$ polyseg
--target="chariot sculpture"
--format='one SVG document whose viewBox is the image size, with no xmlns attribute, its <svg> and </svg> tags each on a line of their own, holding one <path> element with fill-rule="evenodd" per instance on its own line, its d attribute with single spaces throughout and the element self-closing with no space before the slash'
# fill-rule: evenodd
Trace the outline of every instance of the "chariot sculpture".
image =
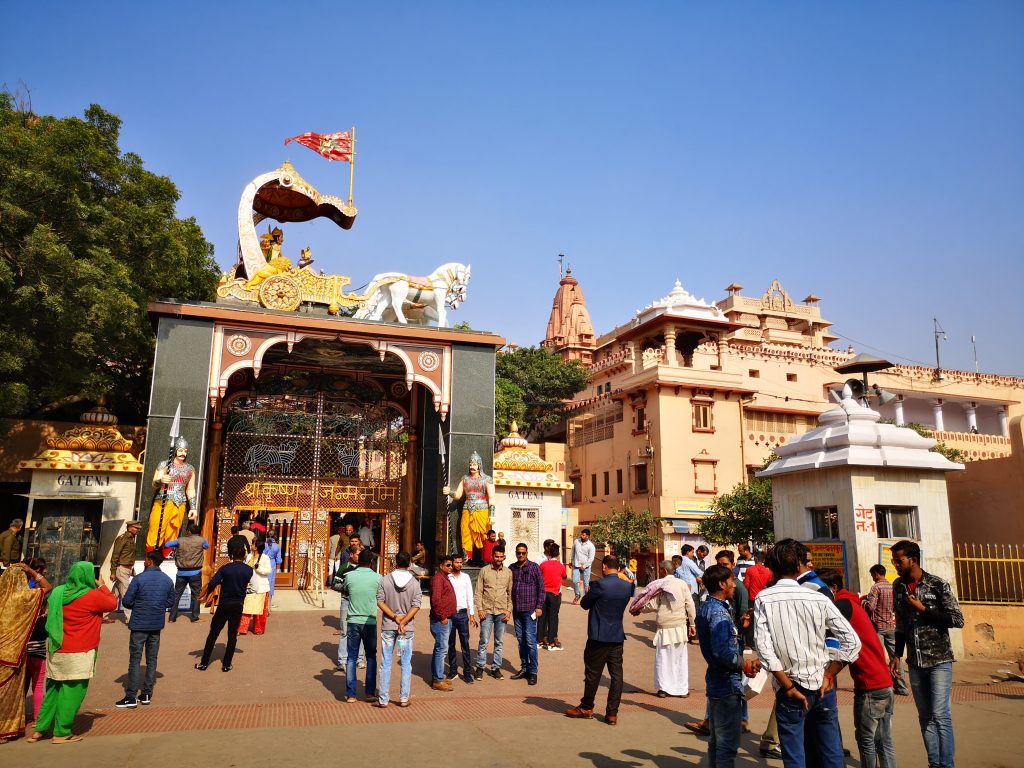
<svg viewBox="0 0 1024 768">
<path fill-rule="evenodd" d="M 238 209 L 238 260 L 222 278 L 216 292 L 220 300 L 256 304 L 271 310 L 295 311 L 303 304 L 326 305 L 328 313 L 337 315 L 345 308 L 355 310 L 354 317 L 360 319 L 447 326 L 447 309 L 455 309 L 466 300 L 470 266 L 454 262 L 441 265 L 428 276 L 415 276 L 397 272 L 377 274 L 367 283 L 365 293 L 345 292 L 353 280 L 345 275 L 326 275 L 312 268 L 313 256 L 309 248 L 303 249 L 296 265 L 283 253 L 284 231 L 271 225 L 261 236 L 256 227 L 268 219 L 282 223 L 306 222 L 318 218 L 328 218 L 346 231 L 353 226 L 358 211 L 352 204 L 332 195 L 323 195 L 299 175 L 290 163 L 286 162 L 275 171 L 261 175 L 248 184 L 243 192 Z"/>
</svg>

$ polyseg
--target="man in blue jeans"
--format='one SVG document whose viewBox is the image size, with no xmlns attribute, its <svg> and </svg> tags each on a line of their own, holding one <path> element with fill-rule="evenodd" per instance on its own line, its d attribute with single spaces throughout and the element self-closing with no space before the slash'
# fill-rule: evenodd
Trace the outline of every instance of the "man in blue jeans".
<svg viewBox="0 0 1024 768">
<path fill-rule="evenodd" d="M 570 560 L 572 567 L 572 581 L 574 592 L 573 606 L 579 604 L 581 594 L 585 594 L 589 589 L 593 564 L 596 554 L 596 547 L 590 539 L 590 529 L 584 528 L 574 542 L 571 549 Z"/>
<path fill-rule="evenodd" d="M 454 589 L 448 576 L 452 568 L 452 555 L 444 555 L 438 565 L 438 570 L 431 580 L 430 605 L 430 629 L 435 641 L 432 658 L 431 671 L 432 675 L 431 686 L 436 691 L 451 691 L 453 687 L 451 683 L 445 679 L 444 664 L 448 649 L 451 620 L 456 611 L 456 598 Z"/>
<path fill-rule="evenodd" d="M 515 549 L 516 563 L 509 567 L 512 574 L 512 594 L 514 626 L 519 646 L 520 668 L 510 679 L 527 679 L 529 685 L 536 685 L 538 668 L 537 627 L 537 620 L 542 614 L 546 597 L 542 573 L 538 565 L 528 559 L 528 546 L 524 543 L 518 543 Z"/>
<path fill-rule="evenodd" d="M 363 549 L 358 556 L 358 567 L 344 575 L 346 590 L 349 598 L 347 638 L 346 703 L 356 702 L 357 661 L 360 645 L 365 649 L 366 661 L 366 675 L 364 693 L 366 701 L 376 701 L 377 671 L 377 593 L 382 578 L 372 569 L 375 557 L 369 549 Z"/>
<path fill-rule="evenodd" d="M 796 579 L 809 559 L 809 552 L 803 544 L 793 539 L 782 539 L 767 554 L 766 563 L 777 582 L 759 593 L 755 605 L 754 644 L 764 666 L 776 680 L 776 718 L 784 765 L 788 768 L 805 768 L 805 738 L 813 745 L 821 768 L 844 768 L 844 757 L 838 722 L 835 676 L 844 666 L 858 659 L 862 644 L 851 626 L 829 598 L 819 592 L 800 585 Z M 826 649 L 825 639 L 826 631 L 831 632 L 836 647 Z"/>
<path fill-rule="evenodd" d="M 414 619 L 421 606 L 422 593 L 418 580 L 410 570 L 411 555 L 404 551 L 398 553 L 395 558 L 396 570 L 382 579 L 377 591 L 377 605 L 382 613 L 381 635 L 382 655 L 381 667 L 378 682 L 378 701 L 373 705 L 382 709 L 389 705 L 391 667 L 394 651 L 398 648 L 400 671 L 400 691 L 398 707 L 408 707 L 411 688 L 411 665 L 414 634 Z"/>
<path fill-rule="evenodd" d="M 475 602 L 480 623 L 479 641 L 475 675 L 475 679 L 480 680 L 485 672 L 488 645 L 493 631 L 494 643 L 491 669 L 487 674 L 497 680 L 503 679 L 501 668 L 503 660 L 503 638 L 507 623 L 512 620 L 512 578 L 510 570 L 504 566 L 506 554 L 504 546 L 498 545 L 491 550 L 491 563 L 478 573 L 475 589 Z"/>
<path fill-rule="evenodd" d="M 114 704 L 119 708 L 135 708 L 138 703 L 150 705 L 157 674 L 157 663 L 161 632 L 165 625 L 165 612 L 175 604 L 174 584 L 168 575 L 163 573 L 159 567 L 163 560 L 160 548 L 146 553 L 144 573 L 133 578 L 123 598 L 124 606 L 132 611 L 128 625 L 130 630 L 128 675 L 125 685 L 125 696 Z M 140 664 L 144 650 L 146 658 L 146 673 L 140 689 Z"/>
<path fill-rule="evenodd" d="M 744 642 L 740 636 L 728 602 L 734 597 L 735 579 L 730 568 L 717 564 L 706 569 L 702 579 L 710 597 L 700 607 L 696 620 L 701 652 L 707 662 L 706 683 L 710 737 L 708 754 L 710 768 L 730 768 L 734 765 L 740 739 L 744 697 L 742 675 L 752 676 L 760 670 L 760 662 L 755 660 L 743 661 Z M 740 628 L 745 632 L 750 628 L 752 621 L 751 611 L 746 611 L 741 615 Z"/>
<path fill-rule="evenodd" d="M 892 546 L 892 563 L 900 575 L 893 587 L 896 624 L 895 639 L 895 653 L 890 666 L 893 676 L 899 675 L 901 658 L 906 648 L 910 681 L 930 768 L 954 768 L 954 735 L 951 716 L 952 665 L 954 660 L 948 629 L 964 627 L 964 619 L 957 600 L 947 582 L 939 577 L 923 571 L 920 565 L 921 554 L 919 544 L 903 539 Z"/>
</svg>

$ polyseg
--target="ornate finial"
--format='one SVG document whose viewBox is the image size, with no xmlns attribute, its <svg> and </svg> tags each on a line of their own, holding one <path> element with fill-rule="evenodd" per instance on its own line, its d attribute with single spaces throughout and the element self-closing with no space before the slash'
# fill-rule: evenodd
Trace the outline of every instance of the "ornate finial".
<svg viewBox="0 0 1024 768">
<path fill-rule="evenodd" d="M 82 423 L 101 426 L 115 426 L 118 422 L 118 418 L 105 408 L 105 397 L 101 396 L 93 408 L 81 414 L 80 419 Z"/>
</svg>

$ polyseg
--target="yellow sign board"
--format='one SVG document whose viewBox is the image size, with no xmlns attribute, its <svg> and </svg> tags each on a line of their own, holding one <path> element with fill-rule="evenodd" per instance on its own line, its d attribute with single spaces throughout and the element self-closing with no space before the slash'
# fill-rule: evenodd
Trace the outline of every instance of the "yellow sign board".
<svg viewBox="0 0 1024 768">
<path fill-rule="evenodd" d="M 845 542 L 839 541 L 832 541 L 828 542 L 803 542 L 811 554 L 815 571 L 820 571 L 827 568 L 838 571 L 842 574 L 844 583 L 849 587 L 847 575 L 846 550 Z"/>
<path fill-rule="evenodd" d="M 694 514 L 705 515 L 710 515 L 712 511 L 710 501 L 705 499 L 686 499 L 682 500 L 678 499 L 675 502 L 675 513 L 678 515 L 690 515 Z"/>
</svg>

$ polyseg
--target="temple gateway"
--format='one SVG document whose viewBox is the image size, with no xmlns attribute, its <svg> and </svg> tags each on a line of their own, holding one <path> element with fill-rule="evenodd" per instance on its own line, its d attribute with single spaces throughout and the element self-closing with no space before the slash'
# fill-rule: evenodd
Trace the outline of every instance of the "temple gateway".
<svg viewBox="0 0 1024 768">
<path fill-rule="evenodd" d="M 391 570 L 394 554 L 420 540 L 434 553 L 449 548 L 447 512 L 441 492 L 452 464 L 461 473 L 475 450 L 490 472 L 494 441 L 494 356 L 505 340 L 494 334 L 446 328 L 446 312 L 466 299 L 469 265 L 445 264 L 426 277 L 387 272 L 372 279 L 366 294 L 345 293 L 351 278 L 314 272 L 308 248 L 294 267 L 285 252 L 283 231 L 277 226 L 258 238 L 255 226 L 266 219 L 288 224 L 325 217 L 347 230 L 355 222 L 356 208 L 332 196 L 321 195 L 288 164 L 256 178 L 244 191 L 239 211 L 239 262 L 222 280 L 215 303 L 154 302 L 148 307 L 157 335 L 141 505 L 144 524 L 155 492 L 150 483 L 160 461 L 167 460 L 170 434 L 178 431 L 190 447 L 187 460 L 195 469 L 195 493 L 202 533 L 211 543 L 208 567 L 227 561 L 226 544 L 232 526 L 257 518 L 279 537 L 283 555 L 277 586 L 302 588 L 326 576 L 326 554 L 330 532 L 346 521 L 371 528 L 382 571 Z M 344 316 L 346 308 L 356 310 L 363 320 Z M 179 429 L 172 429 L 180 405 Z"/>
</svg>

